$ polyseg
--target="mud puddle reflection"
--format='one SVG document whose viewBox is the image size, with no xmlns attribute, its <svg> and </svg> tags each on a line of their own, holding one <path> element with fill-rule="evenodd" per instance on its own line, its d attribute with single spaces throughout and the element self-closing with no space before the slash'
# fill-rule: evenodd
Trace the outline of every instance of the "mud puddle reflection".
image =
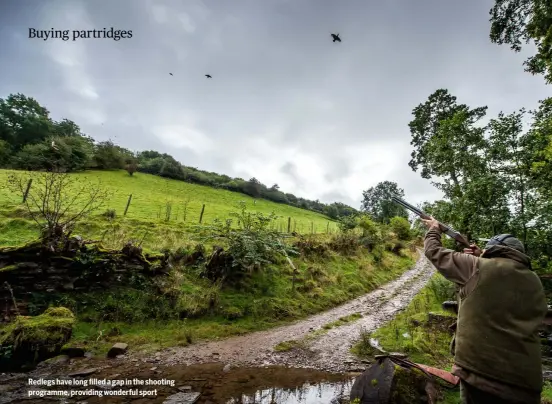
<svg viewBox="0 0 552 404">
<path fill-rule="evenodd" d="M 106 366 L 106 360 L 77 361 L 68 367 L 56 367 L 44 368 L 25 374 L 0 375 L 0 404 L 26 404 L 30 403 L 43 404 L 55 402 L 97 404 L 127 403 L 138 404 L 168 403 L 191 404 L 333 404 L 344 402 L 341 397 L 348 397 L 356 374 L 351 373 L 343 374 L 296 368 L 289 368 L 277 366 L 263 367 L 225 367 L 223 362 L 188 366 L 182 365 L 149 367 L 153 364 L 125 361 Z M 73 371 L 84 367 L 95 368 L 94 374 L 82 378 L 113 379 L 174 380 L 174 385 L 156 385 L 157 396 L 148 398 L 83 395 L 63 400 L 50 398 L 28 398 L 29 386 L 25 383 L 29 377 L 35 378 L 42 377 L 46 379 L 65 378 Z M 192 400 L 183 399 L 182 395 L 194 395 Z M 71 389 L 84 390 L 91 387 L 75 387 Z"/>
<path fill-rule="evenodd" d="M 343 402 L 347 399 L 354 380 L 352 379 L 336 383 L 321 382 L 312 384 L 306 383 L 300 387 L 289 389 L 275 387 L 259 390 L 253 395 L 242 395 L 238 398 L 233 398 L 227 401 L 226 404 L 272 404 L 276 403 L 280 404 L 335 404 Z"/>
<path fill-rule="evenodd" d="M 196 404 L 332 404 L 337 403 L 341 397 L 348 396 L 354 380 L 354 374 L 340 374 L 296 368 L 288 368 L 276 366 L 256 368 L 252 367 L 236 368 L 231 368 L 225 372 L 223 366 L 218 364 L 210 364 L 185 367 L 173 373 L 167 372 L 167 377 L 177 380 L 177 385 L 188 385 L 193 387 L 192 391 L 196 391 L 202 393 Z"/>
</svg>

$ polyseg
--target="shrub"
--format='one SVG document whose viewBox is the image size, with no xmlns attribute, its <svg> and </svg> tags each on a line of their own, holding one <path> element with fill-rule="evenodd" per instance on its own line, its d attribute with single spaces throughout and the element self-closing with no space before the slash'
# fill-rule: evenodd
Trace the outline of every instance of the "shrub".
<svg viewBox="0 0 552 404">
<path fill-rule="evenodd" d="M 381 227 L 368 217 L 363 217 L 359 222 L 359 227 L 362 231 L 361 242 L 365 247 L 371 250 L 376 246 L 383 242 L 383 233 Z"/>
<path fill-rule="evenodd" d="M 411 233 L 410 224 L 406 218 L 400 217 L 393 217 L 390 221 L 390 228 L 393 232 L 397 236 L 399 240 L 405 241 L 411 239 Z"/>
<path fill-rule="evenodd" d="M 202 241 L 211 242 L 223 242 L 227 248 L 223 255 L 221 248 L 216 250 L 212 258 L 220 258 L 219 263 L 225 268 L 209 268 L 211 273 L 216 274 L 217 279 L 222 278 L 229 282 L 265 268 L 270 264 L 276 263 L 278 259 L 284 256 L 296 255 L 297 251 L 283 242 L 280 235 L 277 231 L 270 229 L 270 225 L 277 216 L 273 213 L 267 216 L 260 213 L 247 212 L 245 202 L 240 202 L 240 212 L 232 212 L 231 216 L 237 219 L 238 229 L 232 227 L 233 219 L 227 219 L 224 223 L 218 219 L 214 220 L 212 225 L 200 227 L 200 237 Z"/>
<path fill-rule="evenodd" d="M 138 170 L 138 166 L 135 162 L 131 162 L 127 164 L 125 168 L 129 175 L 132 176 Z"/>
<path fill-rule="evenodd" d="M 239 308 L 235 307 L 229 307 L 225 309 L 224 308 L 223 313 L 224 317 L 229 320 L 234 320 L 243 317 L 243 313 Z"/>
<path fill-rule="evenodd" d="M 442 275 L 438 274 L 430 279 L 427 287 L 434 295 L 439 302 L 450 300 L 455 300 L 456 291 L 456 287 L 454 283 L 446 279 Z"/>
<path fill-rule="evenodd" d="M 295 241 L 293 245 L 295 249 L 297 249 L 300 254 L 306 256 L 318 256 L 323 257 L 327 256 L 329 250 L 328 245 L 323 242 L 317 237 L 313 235 L 308 235 L 306 236 L 300 236 L 299 240 Z"/>
<path fill-rule="evenodd" d="M 351 231 L 345 231 L 347 232 L 342 232 L 332 235 L 328 244 L 329 248 L 334 251 L 344 254 L 351 255 L 356 253 L 361 245 L 359 235 L 358 235 Z"/>
<path fill-rule="evenodd" d="M 103 214 L 104 217 L 110 220 L 112 220 L 116 218 L 116 210 L 114 209 L 107 209 Z"/>
<path fill-rule="evenodd" d="M 338 219 L 338 225 L 339 229 L 343 232 L 347 232 L 352 230 L 356 228 L 357 226 L 357 219 L 353 216 L 345 216 Z"/>
</svg>

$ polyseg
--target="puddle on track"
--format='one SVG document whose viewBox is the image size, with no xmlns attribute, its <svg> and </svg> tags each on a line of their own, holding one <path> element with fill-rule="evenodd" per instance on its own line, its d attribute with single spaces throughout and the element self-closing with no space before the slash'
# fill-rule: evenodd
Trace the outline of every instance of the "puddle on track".
<svg viewBox="0 0 552 404">
<path fill-rule="evenodd" d="M 105 397 L 89 396 L 63 400 L 28 399 L 26 382 L 29 377 L 51 379 L 66 376 L 71 370 L 62 368 L 41 370 L 39 374 L 19 374 L 17 379 L 3 380 L 10 386 L 9 393 L 11 400 L 5 402 L 6 396 L 0 398 L 0 403 L 19 404 L 28 403 L 44 404 L 53 402 L 99 404 L 123 403 L 142 404 L 161 404 L 169 397 L 179 392 L 179 387 L 188 386 L 189 391 L 202 393 L 195 404 L 337 404 L 337 398 L 347 397 L 357 374 L 350 373 L 346 374 L 330 373 L 314 370 L 273 366 L 267 367 L 249 367 L 231 368 L 228 372 L 223 372 L 224 364 L 219 363 L 185 366 L 159 366 L 154 372 L 149 368 L 151 364 L 137 367 L 136 363 L 130 362 L 102 369 L 84 378 L 111 379 L 162 379 L 175 380 L 174 387 L 167 385 L 157 387 L 157 397 L 146 398 L 132 397 Z M 92 386 L 72 389 L 87 390 Z M 95 367 L 91 360 L 86 366 Z M 138 387 L 122 387 L 125 389 Z"/>
<path fill-rule="evenodd" d="M 337 383 L 320 382 L 313 384 L 307 383 L 300 387 L 289 389 L 275 387 L 258 390 L 254 395 L 244 395 L 226 401 L 226 404 L 271 404 L 275 403 L 282 404 L 334 404 L 339 403 L 338 399 L 345 396 L 347 398 L 355 378 L 350 378 L 352 379 Z"/>
</svg>

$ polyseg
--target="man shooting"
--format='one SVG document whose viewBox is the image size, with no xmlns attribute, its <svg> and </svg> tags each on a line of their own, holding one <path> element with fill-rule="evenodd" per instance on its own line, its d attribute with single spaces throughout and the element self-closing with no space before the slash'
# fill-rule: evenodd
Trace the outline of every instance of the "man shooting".
<svg viewBox="0 0 552 404">
<path fill-rule="evenodd" d="M 464 404 L 494 403 L 527 404 L 539 404 L 543 384 L 540 341 L 538 330 L 547 312 L 547 304 L 541 281 L 531 269 L 531 263 L 520 240 L 509 234 L 498 235 L 488 241 L 483 251 L 473 244 L 462 253 L 442 247 L 441 234 L 445 229 L 435 218 L 421 219 L 428 229 L 424 240 L 425 255 L 443 276 L 459 286 L 459 306 L 452 373 L 460 378 L 461 399 Z"/>
</svg>

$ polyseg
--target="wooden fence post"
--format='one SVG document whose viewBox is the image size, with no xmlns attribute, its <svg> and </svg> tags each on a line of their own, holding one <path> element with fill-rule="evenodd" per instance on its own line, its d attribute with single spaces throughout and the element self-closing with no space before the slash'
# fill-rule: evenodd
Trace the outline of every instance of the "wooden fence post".
<svg viewBox="0 0 552 404">
<path fill-rule="evenodd" d="M 199 222 L 201 225 L 202 221 L 202 220 L 205 208 L 205 204 L 203 204 L 200 216 Z"/>
<path fill-rule="evenodd" d="M 32 178 L 30 179 L 29 179 L 25 192 L 23 196 L 23 201 L 21 202 L 25 203 L 28 196 L 28 194 L 30 190 L 32 182 Z"/>
<path fill-rule="evenodd" d="M 290 233 L 291 225 L 291 217 L 288 217 L 287 232 L 288 233 Z"/>
<path fill-rule="evenodd" d="M 311 234 L 314 234 L 314 225 L 312 221 L 311 222 Z"/>
<path fill-rule="evenodd" d="M 132 196 L 132 194 L 130 194 L 124 211 L 124 216 L 126 216 L 127 212 L 131 202 Z"/>
<path fill-rule="evenodd" d="M 329 234 L 329 224 L 330 224 L 328 220 L 327 224 L 327 228 L 326 233 Z"/>
</svg>

